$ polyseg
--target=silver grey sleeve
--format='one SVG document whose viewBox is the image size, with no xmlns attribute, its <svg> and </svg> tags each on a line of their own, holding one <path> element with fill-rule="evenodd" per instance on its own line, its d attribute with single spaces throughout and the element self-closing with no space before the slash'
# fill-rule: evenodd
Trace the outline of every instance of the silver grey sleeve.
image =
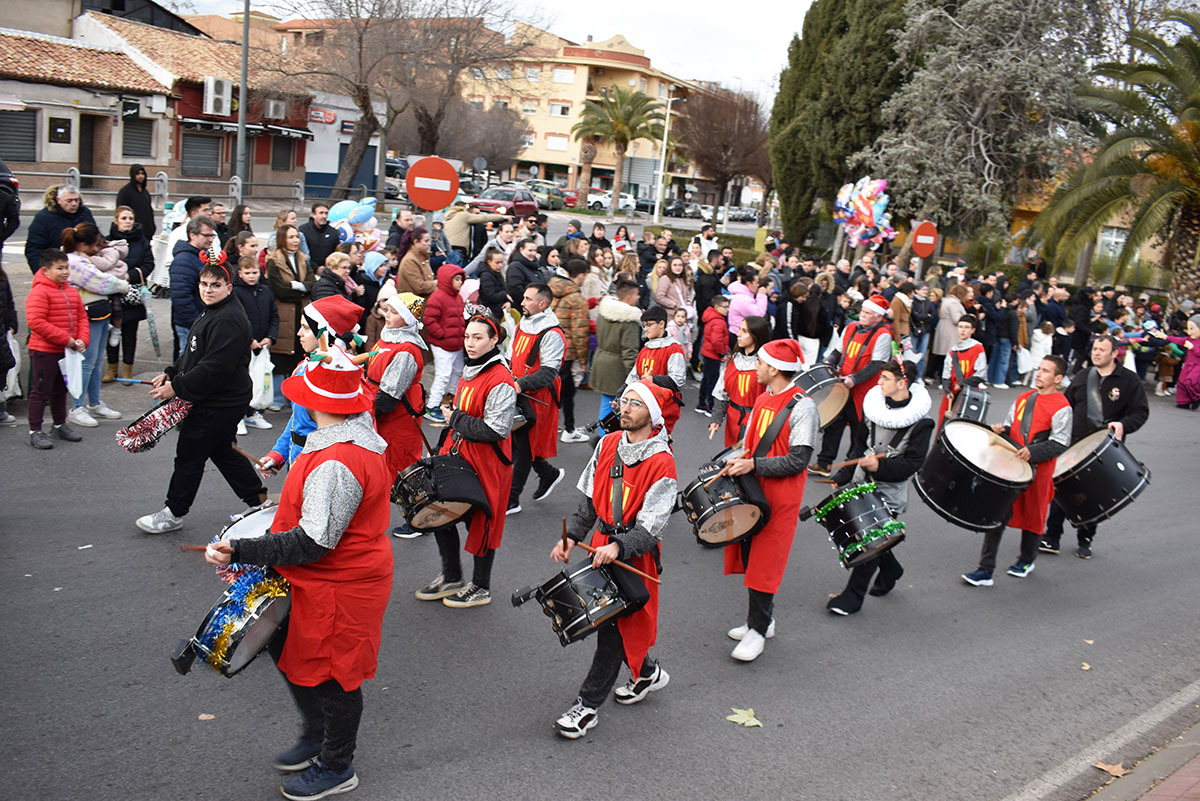
<svg viewBox="0 0 1200 801">
<path fill-rule="evenodd" d="M 516 409 L 516 393 L 515 388 L 505 383 L 496 385 L 489 393 L 486 399 L 483 420 L 486 425 L 502 437 L 507 437 L 511 432 Z"/>
<path fill-rule="evenodd" d="M 539 349 L 539 359 L 541 368 L 551 367 L 557 372 L 561 367 L 565 354 L 565 337 L 547 335 L 542 338 Z"/>
<path fill-rule="evenodd" d="M 981 379 L 986 378 L 988 368 L 986 350 L 981 350 L 976 360 L 973 376 L 979 376 Z"/>
<path fill-rule="evenodd" d="M 820 422 L 817 407 L 811 397 L 805 396 L 793 408 L 789 417 L 790 433 L 788 442 L 789 448 L 799 446 L 807 446 L 816 449 Z"/>
<path fill-rule="evenodd" d="M 1067 405 L 1053 414 L 1051 421 L 1051 428 L 1049 439 L 1060 444 L 1065 448 L 1071 445 L 1071 432 L 1073 420 L 1073 413 L 1071 405 Z"/>
<path fill-rule="evenodd" d="M 317 466 L 305 479 L 299 525 L 308 537 L 326 549 L 334 549 L 357 510 L 363 495 L 362 487 L 350 469 L 340 461 L 328 460 Z"/>
<path fill-rule="evenodd" d="M 1002 424 L 1007 428 L 1011 427 L 1015 419 L 1015 413 L 1017 401 L 1015 401 L 1010 407 Z"/>
<path fill-rule="evenodd" d="M 591 498 L 593 490 L 593 481 L 595 469 L 597 464 L 600 447 L 603 440 L 597 443 L 592 455 L 580 476 L 576 487 L 586 496 Z"/>
<path fill-rule="evenodd" d="M 717 400 L 727 401 L 729 398 L 725 390 L 725 376 L 731 360 L 722 363 L 717 381 L 711 393 L 712 397 Z"/>
<path fill-rule="evenodd" d="M 667 375 L 675 382 L 678 389 L 682 392 L 686 382 L 687 366 L 687 358 L 682 354 L 678 353 L 674 353 L 668 358 L 667 369 Z"/>
<path fill-rule="evenodd" d="M 643 499 L 641 508 L 635 518 L 636 525 L 646 530 L 657 540 L 662 540 L 662 532 L 668 521 L 675 504 L 677 492 L 677 483 L 676 479 L 665 477 L 655 482 L 646 493 Z"/>
<path fill-rule="evenodd" d="M 394 357 L 386 369 L 380 381 L 380 390 L 396 398 L 404 394 L 410 387 L 413 379 L 417 375 L 418 366 L 410 353 L 402 351 Z"/>
<path fill-rule="evenodd" d="M 946 381 L 951 377 L 953 370 L 953 359 L 957 358 L 956 353 L 952 348 L 943 361 L 942 380 Z"/>
<path fill-rule="evenodd" d="M 887 361 L 892 359 L 892 336 L 885 332 L 880 335 L 874 346 L 871 357 L 871 361 Z"/>
</svg>

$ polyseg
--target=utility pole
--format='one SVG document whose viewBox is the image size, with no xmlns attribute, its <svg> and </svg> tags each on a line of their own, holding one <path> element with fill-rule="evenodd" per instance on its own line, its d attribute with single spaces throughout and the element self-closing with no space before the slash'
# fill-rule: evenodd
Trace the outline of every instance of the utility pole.
<svg viewBox="0 0 1200 801">
<path fill-rule="evenodd" d="M 241 60 L 241 68 L 238 99 L 239 98 L 237 129 L 237 157 L 236 172 L 241 179 L 244 194 L 248 192 L 249 175 L 246 144 L 246 109 L 248 101 L 248 62 L 250 19 L 250 0 L 244 0 Z"/>
<path fill-rule="evenodd" d="M 674 99 L 672 95 L 675 85 L 671 83 L 668 87 L 668 92 L 666 100 L 666 117 L 664 128 L 656 193 L 654 220 L 657 225 L 662 223 L 662 207 L 666 178 L 666 171 L 671 105 Z"/>
</svg>

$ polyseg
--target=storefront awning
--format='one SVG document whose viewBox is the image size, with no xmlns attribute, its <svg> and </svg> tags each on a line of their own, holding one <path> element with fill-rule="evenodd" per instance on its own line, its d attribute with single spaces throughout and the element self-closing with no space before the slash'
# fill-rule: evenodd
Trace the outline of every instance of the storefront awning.
<svg viewBox="0 0 1200 801">
<path fill-rule="evenodd" d="M 314 135 L 312 131 L 307 128 L 297 128 L 286 126 L 268 124 L 265 131 L 271 135 L 310 140 L 314 140 Z"/>
<path fill-rule="evenodd" d="M 0 93 L 0 111 L 22 111 L 26 109 L 26 104 L 14 95 L 7 93 Z"/>
<path fill-rule="evenodd" d="M 237 123 L 217 120 L 208 120 L 193 118 L 180 118 L 179 122 L 183 123 L 185 129 L 236 133 L 238 129 Z M 264 126 L 257 124 L 246 123 L 247 134 L 258 135 L 264 134 Z"/>
</svg>

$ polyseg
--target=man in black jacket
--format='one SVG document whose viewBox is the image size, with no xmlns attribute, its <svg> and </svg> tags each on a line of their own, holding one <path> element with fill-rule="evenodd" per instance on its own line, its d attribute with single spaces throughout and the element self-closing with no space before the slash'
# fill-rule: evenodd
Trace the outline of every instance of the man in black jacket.
<svg viewBox="0 0 1200 801">
<path fill-rule="evenodd" d="M 316 269 L 324 266 L 326 260 L 337 248 L 340 243 L 340 235 L 337 229 L 327 223 L 329 207 L 327 202 L 319 201 L 312 204 L 310 220 L 299 227 L 299 231 L 306 241 L 309 247 L 309 256 L 310 262 Z"/>
<path fill-rule="evenodd" d="M 26 259 L 32 273 L 36 274 L 40 268 L 40 260 L 42 252 L 47 249 L 56 249 L 61 247 L 62 232 L 69 227 L 73 227 L 83 222 L 96 223 L 92 213 L 83 202 L 77 187 L 65 184 L 48 187 L 43 196 L 44 208 L 37 212 L 27 231 L 25 250 Z"/>
<path fill-rule="evenodd" d="M 152 196 L 148 189 L 148 183 L 146 169 L 140 164 L 133 164 L 130 168 L 130 181 L 119 190 L 116 199 L 116 204 L 127 206 L 133 210 L 136 223 L 140 224 L 147 240 L 152 239 L 156 231 L 156 223 Z"/>
<path fill-rule="evenodd" d="M 1064 393 L 1072 409 L 1072 424 L 1071 441 L 1073 445 L 1094 432 L 1109 429 L 1119 441 L 1141 428 L 1149 418 L 1149 407 L 1143 384 L 1136 374 L 1117 363 L 1119 343 L 1113 336 L 1103 335 L 1096 338 L 1091 347 L 1092 367 L 1076 376 Z M 1044 536 L 1039 545 L 1039 551 L 1058 555 L 1065 516 L 1064 510 L 1055 499 L 1049 509 Z M 1077 556 L 1086 560 L 1092 556 L 1091 546 L 1096 532 L 1096 524 L 1077 527 Z"/>
<path fill-rule="evenodd" d="M 205 308 L 190 330 L 178 361 L 152 380 L 151 397 L 164 401 L 177 397 L 194 404 L 179 426 L 174 468 L 163 510 L 137 519 L 136 526 L 148 534 L 160 534 L 180 529 L 198 491 L 206 462 L 211 460 L 234 491 L 248 506 L 256 506 L 266 500 L 266 490 L 248 459 L 234 450 L 236 428 L 253 394 L 249 372 L 251 329 L 245 311 L 232 293 L 232 277 L 224 264 L 211 263 L 203 267 L 199 277 L 200 296 Z"/>
<path fill-rule="evenodd" d="M 3 244 L 20 227 L 20 202 L 19 195 L 15 192 L 0 192 L 0 254 L 2 254 Z"/>
<path fill-rule="evenodd" d="M 510 298 L 518 302 L 523 298 L 526 288 L 532 284 L 541 284 L 548 277 L 544 275 L 538 260 L 537 242 L 530 237 L 519 242 L 508 263 L 506 277 L 506 287 Z"/>
</svg>

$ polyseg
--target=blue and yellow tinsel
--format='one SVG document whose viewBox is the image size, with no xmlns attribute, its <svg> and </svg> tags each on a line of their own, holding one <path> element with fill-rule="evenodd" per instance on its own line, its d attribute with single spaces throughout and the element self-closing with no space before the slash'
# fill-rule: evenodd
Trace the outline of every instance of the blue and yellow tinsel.
<svg viewBox="0 0 1200 801">
<path fill-rule="evenodd" d="M 213 612 L 207 626 L 195 639 L 196 645 L 204 654 L 204 660 L 216 670 L 226 661 L 234 632 L 252 615 L 263 600 L 288 596 L 290 588 L 288 581 L 269 568 L 256 565 L 238 565 L 238 573 L 231 583 L 221 604 Z"/>
</svg>

